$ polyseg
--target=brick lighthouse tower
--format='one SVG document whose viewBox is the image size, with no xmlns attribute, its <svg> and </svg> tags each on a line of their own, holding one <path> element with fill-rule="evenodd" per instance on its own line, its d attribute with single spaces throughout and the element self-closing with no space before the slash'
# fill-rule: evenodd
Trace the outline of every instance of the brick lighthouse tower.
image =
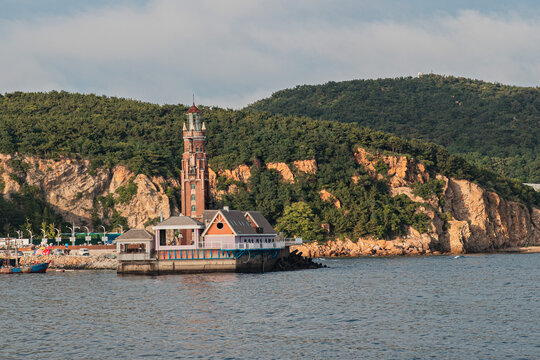
<svg viewBox="0 0 540 360">
<path fill-rule="evenodd" d="M 201 112 L 194 104 L 187 110 L 187 127 L 184 122 L 183 130 L 184 148 L 184 152 L 182 156 L 181 179 L 182 214 L 193 218 L 202 219 L 203 211 L 208 208 L 209 198 L 209 181 L 208 164 L 205 150 L 206 128 L 200 117 Z"/>
</svg>

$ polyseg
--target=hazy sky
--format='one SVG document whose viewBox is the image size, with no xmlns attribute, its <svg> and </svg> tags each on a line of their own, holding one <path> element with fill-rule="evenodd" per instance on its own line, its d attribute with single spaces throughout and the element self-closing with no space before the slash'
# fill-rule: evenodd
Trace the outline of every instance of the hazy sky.
<svg viewBox="0 0 540 360">
<path fill-rule="evenodd" d="M 160 103 L 189 103 L 194 92 L 198 103 L 238 108 L 281 89 L 301 84 L 315 84 L 330 81 L 415 75 L 419 72 L 462 76 L 517 85 L 539 86 L 540 79 L 540 1 L 526 1 L 346 0 L 321 1 L 317 0 L 221 0 L 217 1 L 127 0 L 0 0 L 0 92 L 62 90 L 125 97 Z"/>
</svg>

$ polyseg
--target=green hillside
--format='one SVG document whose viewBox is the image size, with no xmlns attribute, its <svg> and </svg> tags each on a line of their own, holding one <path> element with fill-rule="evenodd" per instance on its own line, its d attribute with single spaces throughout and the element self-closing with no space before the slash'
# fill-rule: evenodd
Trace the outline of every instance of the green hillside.
<svg viewBox="0 0 540 360">
<path fill-rule="evenodd" d="M 375 181 L 355 162 L 353 154 L 359 146 L 374 152 L 393 154 L 406 154 L 422 161 L 430 172 L 471 180 L 508 198 L 540 206 L 540 195 L 520 183 L 471 165 L 462 159 L 450 154 L 441 146 L 416 140 L 405 140 L 386 133 L 370 130 L 357 125 L 299 117 L 201 107 L 208 131 L 207 147 L 212 169 L 233 168 L 241 164 L 256 165 L 248 184 L 238 184 L 238 193 L 225 196 L 222 202 L 238 209 L 260 209 L 274 224 L 288 210 L 309 208 L 314 224 L 327 223 L 331 225 L 332 235 L 375 235 L 379 237 L 389 237 L 403 233 L 406 225 L 411 225 L 424 232 L 429 220 L 415 212 L 418 205 L 404 196 L 390 197 L 386 180 Z M 0 153 L 34 154 L 43 157 L 55 157 L 62 155 L 91 159 L 92 168 L 122 164 L 139 173 L 179 177 L 180 155 L 182 151 L 182 126 L 187 108 L 182 105 L 158 105 L 123 99 L 56 92 L 46 93 L 16 93 L 0 96 Z M 266 162 L 290 162 L 316 158 L 319 169 L 316 175 L 302 176 L 298 174 L 295 184 L 283 183 L 278 172 L 263 167 Z M 337 209 L 330 203 L 321 201 L 318 191 L 326 188 L 339 198 L 343 205 L 343 209 Z M 315 238 L 323 236 L 319 226 L 312 229 Z M 0 222 L 10 222 L 5 211 L 0 214 Z M 219 178 L 218 186 L 225 188 L 231 183 Z M 352 181 L 352 175 L 359 175 L 361 180 L 357 183 Z"/>
<path fill-rule="evenodd" d="M 401 137 L 422 139 L 444 145 L 451 153 L 461 154 L 472 163 L 485 166 L 503 175 L 510 176 L 526 182 L 540 183 L 540 89 L 535 88 L 508 86 L 461 78 L 432 75 L 424 75 L 417 78 L 405 78 L 330 82 L 323 85 L 301 86 L 276 92 L 271 97 L 254 103 L 249 109 L 274 113 L 300 116 L 351 123 L 393 133 Z"/>
</svg>

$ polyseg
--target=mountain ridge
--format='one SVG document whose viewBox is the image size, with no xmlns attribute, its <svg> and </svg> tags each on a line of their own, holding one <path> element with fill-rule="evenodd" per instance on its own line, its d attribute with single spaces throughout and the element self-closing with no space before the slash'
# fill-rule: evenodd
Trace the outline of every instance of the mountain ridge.
<svg viewBox="0 0 540 360">
<path fill-rule="evenodd" d="M 429 224 L 433 221 L 421 208 L 423 204 L 404 194 L 391 193 L 394 162 L 388 162 L 391 157 L 404 163 L 415 160 L 433 180 L 437 175 L 476 182 L 488 191 L 495 191 L 508 201 L 520 201 L 530 208 L 540 206 L 540 194 L 518 182 L 469 164 L 461 158 L 450 154 L 441 146 L 417 140 L 406 140 L 387 133 L 376 131 L 350 124 L 299 117 L 201 107 L 208 132 L 207 146 L 210 167 L 216 171 L 216 190 L 222 192 L 222 197 L 214 199 L 214 206 L 230 205 L 233 209 L 259 209 L 275 224 L 287 231 L 286 213 L 301 207 L 312 214 L 309 231 L 313 239 L 344 236 L 372 236 L 387 238 L 405 235 L 411 226 L 421 233 L 429 231 Z M 85 177 L 92 177 L 120 165 L 132 172 L 132 178 L 109 192 L 98 191 L 96 196 L 85 198 L 86 203 L 99 205 L 104 210 L 91 217 L 92 224 L 126 224 L 131 199 L 136 198 L 133 209 L 149 200 L 148 196 L 137 198 L 137 192 L 146 181 L 137 175 L 144 174 L 152 183 L 145 187 L 152 193 L 154 178 L 177 179 L 182 151 L 181 131 L 187 107 L 180 105 L 158 105 L 122 99 L 56 92 L 7 94 L 0 97 L 0 153 L 15 155 L 2 167 L 8 180 L 20 181 L 19 186 L 24 189 L 28 178 L 33 179 L 33 167 L 43 159 L 70 161 L 85 161 Z M 163 203 L 179 204 L 178 187 L 168 181 L 159 191 Z M 419 179 L 406 185 L 411 194 L 416 186 L 425 194 L 441 191 L 437 182 L 422 183 Z M 365 149 L 377 175 L 373 176 L 372 169 L 361 164 L 355 154 L 359 148 Z M 250 169 L 249 179 L 236 179 L 226 176 L 239 166 Z M 316 172 L 298 172 L 294 163 L 305 162 L 316 164 Z M 336 201 L 324 201 L 320 196 L 325 191 L 338 200 L 341 208 L 335 208 Z M 33 193 L 43 201 L 49 195 L 36 188 Z M 31 161 L 24 160 L 26 156 L 36 157 Z M 48 171 L 46 166 L 41 169 L 47 176 Z"/>
<path fill-rule="evenodd" d="M 253 111 L 266 111 L 275 114 L 306 116 L 317 119 L 356 123 L 373 129 L 390 132 L 408 139 L 416 138 L 426 141 L 431 141 L 447 147 L 451 154 L 459 154 L 475 164 L 489 167 L 503 175 L 515 177 L 525 182 L 540 183 L 540 88 L 503 85 L 458 77 L 433 75 L 403 78 L 330 82 L 319 85 L 303 85 L 278 91 L 266 98 L 249 105 L 246 109 Z"/>
</svg>

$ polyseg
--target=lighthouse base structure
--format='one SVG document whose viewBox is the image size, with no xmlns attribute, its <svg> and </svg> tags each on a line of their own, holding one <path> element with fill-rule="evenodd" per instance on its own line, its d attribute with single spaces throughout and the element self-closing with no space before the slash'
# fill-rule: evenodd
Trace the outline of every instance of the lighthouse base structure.
<svg viewBox="0 0 540 360">
<path fill-rule="evenodd" d="M 230 272 L 253 273 L 269 272 L 279 270 L 276 266 L 280 259 L 286 259 L 289 255 L 289 246 L 279 249 L 270 248 L 268 249 L 191 249 L 179 250 L 159 251 L 156 258 L 138 260 L 130 258 L 123 258 L 119 253 L 117 273 L 122 274 L 162 275 L 169 274 L 203 273 L 216 272 Z"/>
</svg>

